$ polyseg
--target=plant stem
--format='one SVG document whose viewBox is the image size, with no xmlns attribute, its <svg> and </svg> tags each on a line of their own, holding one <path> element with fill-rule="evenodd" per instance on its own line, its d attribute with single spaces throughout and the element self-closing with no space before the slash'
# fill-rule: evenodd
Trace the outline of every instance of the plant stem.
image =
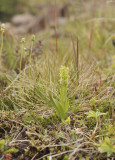
<svg viewBox="0 0 115 160">
<path fill-rule="evenodd" d="M 56 43 L 56 54 L 58 51 L 58 42 L 57 29 L 57 11 L 56 4 L 56 0 L 55 1 L 55 31 Z"/>
<path fill-rule="evenodd" d="M 80 81 L 79 80 L 79 41 L 77 36 L 77 67 L 76 65 L 77 69 L 77 81 Z M 78 83 L 79 83 L 80 82 L 78 82 Z"/>
<path fill-rule="evenodd" d="M 73 46 L 74 56 L 75 64 L 77 75 L 77 82 L 79 85 L 78 79 L 79 81 L 79 45 L 78 36 L 77 39 L 77 49 L 76 51 L 74 42 L 73 37 L 71 37 Z"/>
<path fill-rule="evenodd" d="M 93 133 L 94 135 L 98 127 L 99 123 L 99 121 L 97 117 L 96 119 L 96 123 L 97 121 L 95 129 Z"/>
<path fill-rule="evenodd" d="M 29 77 L 31 73 L 31 58 L 33 45 L 33 41 L 32 40 L 31 47 L 31 48 L 29 60 Z"/>
<path fill-rule="evenodd" d="M 24 45 L 22 44 L 21 56 L 20 63 L 20 74 L 21 72 L 22 65 L 22 61 L 23 51 Z"/>
<path fill-rule="evenodd" d="M 1 58 L 3 46 L 3 31 L 2 34 L 2 39 L 1 43 L 0 56 L 0 60 Z"/>
</svg>

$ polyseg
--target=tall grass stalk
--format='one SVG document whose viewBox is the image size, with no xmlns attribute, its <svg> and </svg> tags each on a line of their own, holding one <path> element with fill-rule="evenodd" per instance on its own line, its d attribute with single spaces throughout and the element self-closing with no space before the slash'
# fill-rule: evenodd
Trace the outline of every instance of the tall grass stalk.
<svg viewBox="0 0 115 160">
<path fill-rule="evenodd" d="M 77 36 L 77 80 L 79 80 L 79 41 Z"/>
<path fill-rule="evenodd" d="M 1 58 L 3 47 L 3 40 L 5 29 L 5 24 L 2 24 L 1 26 L 1 30 L 2 36 L 1 43 L 0 54 L 0 58 Z"/>
<path fill-rule="evenodd" d="M 100 101 L 101 96 L 101 92 L 102 80 L 101 75 L 99 71 L 94 70 L 95 72 L 99 77 L 100 81 L 99 90 L 98 98 Z"/>
<path fill-rule="evenodd" d="M 22 38 L 21 41 L 22 46 L 21 51 L 20 64 L 20 74 L 21 72 L 22 64 L 22 60 L 24 49 L 25 38 Z"/>
<path fill-rule="evenodd" d="M 35 35 L 32 35 L 31 42 L 31 49 L 29 59 L 29 77 L 31 73 L 31 58 L 33 46 L 35 39 Z"/>
<path fill-rule="evenodd" d="M 79 80 L 79 46 L 78 37 L 77 40 L 77 51 L 76 51 L 74 42 L 73 37 L 71 37 L 72 39 L 73 48 L 74 52 L 74 57 L 75 63 L 77 74 L 77 80 Z"/>
<path fill-rule="evenodd" d="M 55 31 L 56 43 L 56 54 L 58 51 L 58 42 L 57 29 L 57 11 L 56 4 L 56 0 L 55 1 Z"/>
</svg>

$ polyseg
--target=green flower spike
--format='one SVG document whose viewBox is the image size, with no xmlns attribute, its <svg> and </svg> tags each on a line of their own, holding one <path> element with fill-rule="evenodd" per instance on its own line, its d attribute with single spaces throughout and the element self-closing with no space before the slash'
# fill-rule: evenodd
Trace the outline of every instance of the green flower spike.
<svg viewBox="0 0 115 160">
<path fill-rule="evenodd" d="M 60 71 L 60 84 L 63 86 L 67 86 L 68 85 L 69 73 L 68 75 L 69 69 L 70 68 L 63 66 L 61 66 Z"/>
</svg>

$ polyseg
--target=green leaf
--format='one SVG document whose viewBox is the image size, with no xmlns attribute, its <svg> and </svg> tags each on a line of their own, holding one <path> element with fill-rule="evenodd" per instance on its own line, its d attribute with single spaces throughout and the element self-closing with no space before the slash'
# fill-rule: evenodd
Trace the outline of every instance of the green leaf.
<svg viewBox="0 0 115 160">
<path fill-rule="evenodd" d="M 55 102 L 56 106 L 55 104 L 56 112 L 58 116 L 61 120 L 65 120 L 66 118 L 66 113 L 63 106 L 59 101 L 55 99 Z"/>
<path fill-rule="evenodd" d="M 107 152 L 108 157 L 109 156 L 113 153 L 111 152 L 115 152 L 115 146 L 111 144 L 110 139 L 107 137 L 106 137 L 104 142 L 101 144 L 100 143 L 99 151 L 103 153 L 103 152 Z"/>
<path fill-rule="evenodd" d="M 66 110 L 64 105 L 67 103 L 67 104 L 70 102 L 67 102 L 64 104 L 60 101 L 54 98 L 53 97 L 50 93 L 50 99 L 52 103 L 53 106 L 55 107 L 57 115 L 61 120 L 65 120 L 67 117 L 67 113 L 66 115 L 67 109 Z"/>
<path fill-rule="evenodd" d="M 0 140 L 0 151 L 3 151 L 5 148 L 5 140 Z"/>
<path fill-rule="evenodd" d="M 106 115 L 108 113 L 102 113 L 98 111 L 94 112 L 96 111 L 91 111 L 84 113 L 88 116 L 86 117 L 93 117 L 97 118 L 101 116 L 102 115 Z"/>
<path fill-rule="evenodd" d="M 6 150 L 5 153 L 17 153 L 19 150 L 15 148 L 13 148 Z"/>
</svg>

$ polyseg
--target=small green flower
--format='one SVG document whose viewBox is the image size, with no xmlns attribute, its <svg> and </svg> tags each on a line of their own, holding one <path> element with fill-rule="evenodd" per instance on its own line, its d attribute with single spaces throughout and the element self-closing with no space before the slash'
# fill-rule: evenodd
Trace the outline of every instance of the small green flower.
<svg viewBox="0 0 115 160">
<path fill-rule="evenodd" d="M 1 26 L 1 30 L 4 34 L 5 30 L 5 26 L 4 22 Z"/>
<path fill-rule="evenodd" d="M 35 39 L 35 35 L 33 34 L 31 39 L 34 43 Z"/>
<path fill-rule="evenodd" d="M 21 43 L 24 44 L 25 43 L 25 39 L 24 36 L 21 40 Z"/>
<path fill-rule="evenodd" d="M 60 71 L 60 84 L 63 86 L 67 86 L 68 85 L 69 73 L 68 75 L 69 69 L 70 68 L 63 66 L 61 66 Z"/>
</svg>

